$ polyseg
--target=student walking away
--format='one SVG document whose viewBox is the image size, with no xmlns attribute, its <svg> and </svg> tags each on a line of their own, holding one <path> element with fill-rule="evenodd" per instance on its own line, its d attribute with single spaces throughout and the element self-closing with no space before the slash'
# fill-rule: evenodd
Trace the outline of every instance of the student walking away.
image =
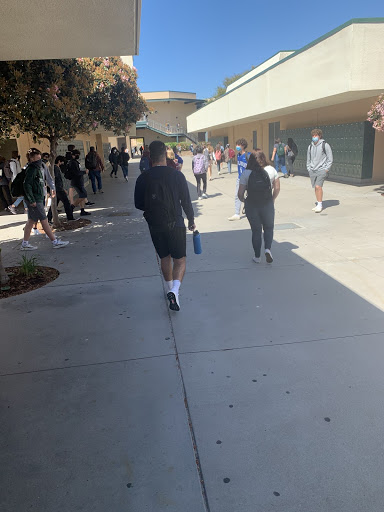
<svg viewBox="0 0 384 512">
<path fill-rule="evenodd" d="M 144 150 L 143 146 L 140 146 L 139 151 L 140 149 L 140 155 L 142 156 Z M 122 150 L 123 152 L 123 147 Z"/>
<path fill-rule="evenodd" d="M 105 169 L 102 161 L 100 157 L 92 145 L 89 152 L 86 156 L 85 161 L 85 165 L 86 169 L 90 172 L 88 174 L 91 182 L 93 193 L 96 194 L 97 190 L 101 193 L 103 193 L 102 186 L 102 181 L 101 174 Z"/>
<path fill-rule="evenodd" d="M 220 144 L 217 144 L 216 146 L 215 155 L 215 159 L 217 167 L 218 175 L 220 176 L 221 165 L 222 157 L 222 153 Z"/>
<path fill-rule="evenodd" d="M 203 149 L 201 146 L 197 146 L 196 151 L 197 154 L 193 157 L 192 162 L 192 168 L 197 184 L 197 194 L 199 200 L 204 199 L 208 197 L 206 193 L 207 189 L 207 178 L 208 162 L 206 158 L 203 153 Z M 203 183 L 203 193 L 201 193 L 201 180 Z"/>
<path fill-rule="evenodd" d="M 128 170 L 129 162 L 130 158 L 128 148 L 122 145 L 121 150 L 119 157 L 119 162 L 123 172 L 124 179 L 128 182 Z M 143 149 L 141 145 L 140 150 L 141 154 L 143 153 Z"/>
<path fill-rule="evenodd" d="M 224 149 L 224 154 L 225 162 L 227 163 L 228 173 L 231 174 L 232 157 L 233 159 L 235 155 L 234 149 L 230 148 L 230 144 L 227 144 L 225 150 Z"/>
<path fill-rule="evenodd" d="M 63 184 L 62 175 L 62 169 L 65 169 L 65 156 L 59 156 L 55 159 L 54 172 L 57 203 L 60 201 L 63 203 L 66 215 L 67 221 L 71 221 L 75 220 L 73 214 L 73 210 L 69 201 L 68 196 Z M 51 223 L 53 215 L 51 206 L 48 213 L 48 222 Z"/>
<path fill-rule="evenodd" d="M 139 166 L 141 173 L 150 169 L 152 165 L 151 166 L 150 154 L 149 150 L 145 149 L 141 158 Z"/>
<path fill-rule="evenodd" d="M 287 171 L 285 163 L 285 156 L 286 152 L 285 148 L 285 144 L 281 142 L 280 138 L 276 138 L 275 141 L 274 147 L 272 155 L 272 162 L 275 162 L 277 172 L 278 171 L 280 170 L 283 174 L 285 179 L 289 177 Z"/>
<path fill-rule="evenodd" d="M 312 141 L 307 150 L 307 168 L 311 181 L 312 186 L 315 190 L 317 204 L 312 210 L 317 213 L 321 212 L 323 208 L 323 186 L 324 182 L 327 177 L 333 162 L 333 156 L 331 147 L 323 138 L 323 134 L 321 129 L 315 129 L 311 131 Z"/>
<path fill-rule="evenodd" d="M 30 245 L 29 241 L 32 227 L 36 222 L 40 221 L 45 233 L 51 241 L 53 249 L 63 248 L 69 243 L 56 238 L 49 226 L 44 207 L 44 178 L 42 168 L 41 152 L 35 148 L 29 149 L 29 162 L 25 174 L 24 185 L 25 196 L 28 207 L 28 220 L 24 230 L 24 239 L 21 246 L 21 250 L 34 250 L 38 247 Z M 53 198 L 56 191 L 51 190 Z"/>
<path fill-rule="evenodd" d="M 80 155 L 80 151 L 75 149 L 72 153 L 72 159 L 67 165 L 66 177 L 71 180 L 71 185 L 78 194 L 78 198 L 73 201 L 72 209 L 78 206 L 82 209 L 80 215 L 83 216 L 91 215 L 90 212 L 85 211 L 85 205 L 87 201 L 87 192 L 84 185 L 84 175 L 89 172 L 87 170 L 85 171 L 81 170 L 79 161 Z"/>
<path fill-rule="evenodd" d="M 109 156 L 109 160 L 112 166 L 112 170 L 110 174 L 110 178 L 111 177 L 114 175 L 112 174 L 116 175 L 113 177 L 117 178 L 117 174 L 119 163 L 119 153 L 116 147 L 113 147 Z"/>
<path fill-rule="evenodd" d="M 175 160 L 175 155 L 172 149 L 171 148 L 167 148 L 166 151 L 166 165 L 177 170 L 177 166 Z"/>
<path fill-rule="evenodd" d="M 212 167 L 214 160 L 214 149 L 212 145 L 208 145 L 207 149 L 208 151 L 208 178 L 210 182 L 212 179 Z"/>
<path fill-rule="evenodd" d="M 150 157 L 152 161 L 152 168 L 140 175 L 137 180 L 135 190 L 135 205 L 137 209 L 144 211 L 144 216 L 148 224 L 153 243 L 161 262 L 161 268 L 167 286 L 169 306 L 172 311 L 180 311 L 179 291 L 186 269 L 186 231 L 182 212 L 183 208 L 188 220 L 188 230 L 195 231 L 194 215 L 187 183 L 184 174 L 166 166 L 166 148 L 163 142 L 155 141 L 150 144 Z"/>
<path fill-rule="evenodd" d="M 245 152 L 248 146 L 247 141 L 243 138 L 236 140 L 237 161 L 238 167 L 238 176 L 236 181 L 235 198 L 235 214 L 227 219 L 233 221 L 240 220 L 241 202 L 239 199 L 238 194 L 240 179 L 243 172 L 246 169 L 249 158 L 250 153 Z"/>
<path fill-rule="evenodd" d="M 264 248 L 266 260 L 269 264 L 273 262 L 271 250 L 274 228 L 274 214 L 275 216 L 274 202 L 280 191 L 280 184 L 278 174 L 275 168 L 269 165 L 263 152 L 258 150 L 250 155 L 246 170 L 241 175 L 238 194 L 240 201 L 245 202 L 245 211 L 252 230 L 252 241 L 254 252 L 253 262 L 260 263 L 261 259 L 262 231 L 264 231 Z M 245 192 L 248 193 L 245 199 Z"/>
<path fill-rule="evenodd" d="M 288 138 L 287 143 L 285 147 L 286 159 L 285 157 L 287 172 L 288 176 L 294 177 L 294 169 L 293 165 L 296 158 L 298 154 L 298 150 L 297 146 L 293 140 L 292 138 Z"/>
<path fill-rule="evenodd" d="M 12 211 L 8 208 L 12 205 L 12 199 L 10 191 L 10 185 L 13 177 L 11 169 L 9 160 L 6 161 L 4 157 L 0 157 L 0 165 L 1 173 L 0 177 L 1 193 L 1 198 L 5 206 L 5 210 Z"/>
<path fill-rule="evenodd" d="M 181 171 L 183 166 L 183 159 L 178 155 L 179 151 L 178 147 L 176 148 L 174 148 L 175 159 L 175 163 L 177 159 L 176 167 L 177 165 L 177 170 Z"/>
<path fill-rule="evenodd" d="M 12 175 L 11 180 L 11 184 L 15 180 L 16 176 L 21 173 L 20 156 L 18 155 L 18 151 L 12 151 L 12 157 L 7 165 Z M 8 205 L 8 210 L 13 214 L 17 214 L 16 207 L 23 201 L 25 213 L 27 209 L 26 204 L 22 195 L 16 199 L 16 201 L 9 206 Z M 9 174 L 8 170 L 6 174 Z"/>
</svg>

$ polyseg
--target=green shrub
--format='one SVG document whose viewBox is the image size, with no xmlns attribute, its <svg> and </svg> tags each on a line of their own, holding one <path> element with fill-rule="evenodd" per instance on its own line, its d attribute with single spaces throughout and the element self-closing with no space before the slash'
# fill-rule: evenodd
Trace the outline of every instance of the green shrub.
<svg viewBox="0 0 384 512">
<path fill-rule="evenodd" d="M 37 269 L 37 258 L 33 256 L 34 257 L 28 257 L 27 255 L 23 255 L 20 263 L 21 269 L 20 268 L 21 273 L 27 277 L 35 273 Z"/>
</svg>

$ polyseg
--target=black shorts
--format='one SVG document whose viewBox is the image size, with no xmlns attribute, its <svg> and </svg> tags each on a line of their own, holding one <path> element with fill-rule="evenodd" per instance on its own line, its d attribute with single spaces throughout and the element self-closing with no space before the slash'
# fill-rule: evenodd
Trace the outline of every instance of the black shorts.
<svg viewBox="0 0 384 512">
<path fill-rule="evenodd" d="M 186 257 L 186 227 L 176 227 L 170 230 L 158 232 L 150 229 L 150 232 L 153 244 L 160 259 L 162 259 L 170 255 L 175 259 L 180 259 Z"/>
<path fill-rule="evenodd" d="M 78 194 L 78 198 L 81 199 L 87 198 L 87 192 L 85 188 L 83 183 L 74 181 L 71 181 L 71 187 L 73 187 L 77 193 Z"/>
</svg>

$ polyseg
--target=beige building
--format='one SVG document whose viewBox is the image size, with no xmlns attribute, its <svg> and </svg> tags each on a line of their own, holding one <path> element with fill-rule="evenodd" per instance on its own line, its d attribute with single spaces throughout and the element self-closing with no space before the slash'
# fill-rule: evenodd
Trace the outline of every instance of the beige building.
<svg viewBox="0 0 384 512">
<path fill-rule="evenodd" d="M 196 93 L 169 91 L 159 91 L 155 92 L 143 92 L 142 95 L 151 109 L 136 125 L 137 133 L 137 137 L 143 140 L 145 144 L 149 144 L 155 140 L 160 140 L 164 142 L 175 142 L 189 140 L 193 142 L 197 142 L 199 135 L 198 133 L 191 133 L 187 131 L 187 117 L 197 111 L 204 104 L 204 100 L 200 100 L 196 98 Z M 200 136 L 205 140 L 205 130 Z"/>
<path fill-rule="evenodd" d="M 334 154 L 334 163 L 331 173 L 332 179 L 353 183 L 379 182 L 384 180 L 384 133 L 375 131 L 367 120 L 367 111 L 384 90 L 384 18 L 352 20 L 297 51 L 278 53 L 227 88 L 226 94 L 189 116 L 187 120 L 188 132 L 206 131 L 208 139 L 214 143 L 220 141 L 234 145 L 237 138 L 245 137 L 251 147 L 260 147 L 271 157 L 274 140 L 278 136 L 284 141 L 291 136 L 298 146 L 299 154 L 295 163 L 297 173 L 306 173 L 306 153 L 312 128 L 319 127 L 323 129 L 324 137 L 332 146 Z"/>
</svg>

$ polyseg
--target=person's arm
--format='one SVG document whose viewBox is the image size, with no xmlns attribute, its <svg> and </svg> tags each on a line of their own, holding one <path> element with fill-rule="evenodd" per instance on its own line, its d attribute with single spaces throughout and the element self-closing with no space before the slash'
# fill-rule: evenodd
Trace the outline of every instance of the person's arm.
<svg viewBox="0 0 384 512">
<path fill-rule="evenodd" d="M 53 179 L 49 170 L 48 167 L 44 166 L 44 171 L 45 179 L 49 188 L 50 188 L 52 192 L 55 192 L 56 188 Z"/>
<path fill-rule="evenodd" d="M 310 171 L 311 155 L 310 153 L 311 149 L 311 145 L 309 145 L 307 152 L 307 171 Z"/>
<path fill-rule="evenodd" d="M 12 173 L 11 181 L 13 182 L 17 175 L 17 167 L 16 162 L 12 161 L 10 161 L 10 169 Z"/>
<path fill-rule="evenodd" d="M 134 196 L 135 207 L 140 210 L 144 211 L 145 209 L 145 175 L 143 174 L 139 176 L 136 182 Z"/>
<path fill-rule="evenodd" d="M 97 156 L 97 161 L 98 165 L 100 168 L 101 172 L 104 172 L 105 169 L 102 161 L 100 156 L 98 154 Z"/>
<path fill-rule="evenodd" d="M 244 197 L 246 189 L 246 185 L 240 184 L 239 183 L 238 196 L 239 200 L 242 202 L 244 202 Z"/>
<path fill-rule="evenodd" d="M 193 157 L 192 160 L 192 172 L 194 169 L 194 165 L 195 157 Z"/>
<path fill-rule="evenodd" d="M 183 173 L 178 173 L 177 176 L 178 182 L 179 196 L 182 207 L 187 217 L 188 221 L 188 229 L 192 231 L 195 229 L 194 213 L 191 201 L 188 186 L 186 180 Z"/>
<path fill-rule="evenodd" d="M 36 201 L 33 193 L 33 189 L 32 186 L 35 179 L 35 170 L 30 170 L 29 168 L 26 173 L 23 185 L 24 187 L 24 195 L 28 202 L 35 206 L 36 205 Z"/>
<path fill-rule="evenodd" d="M 274 147 L 271 159 L 272 163 L 273 162 L 276 154 L 277 149 Z"/>
<path fill-rule="evenodd" d="M 333 155 L 332 150 L 329 144 L 327 142 L 325 145 L 325 153 L 327 158 L 325 164 L 326 168 L 326 172 L 329 172 L 333 163 Z"/>
<path fill-rule="evenodd" d="M 273 185 L 273 192 L 272 196 L 274 202 L 280 192 L 280 180 L 277 176 L 277 178 L 275 178 Z"/>
</svg>

